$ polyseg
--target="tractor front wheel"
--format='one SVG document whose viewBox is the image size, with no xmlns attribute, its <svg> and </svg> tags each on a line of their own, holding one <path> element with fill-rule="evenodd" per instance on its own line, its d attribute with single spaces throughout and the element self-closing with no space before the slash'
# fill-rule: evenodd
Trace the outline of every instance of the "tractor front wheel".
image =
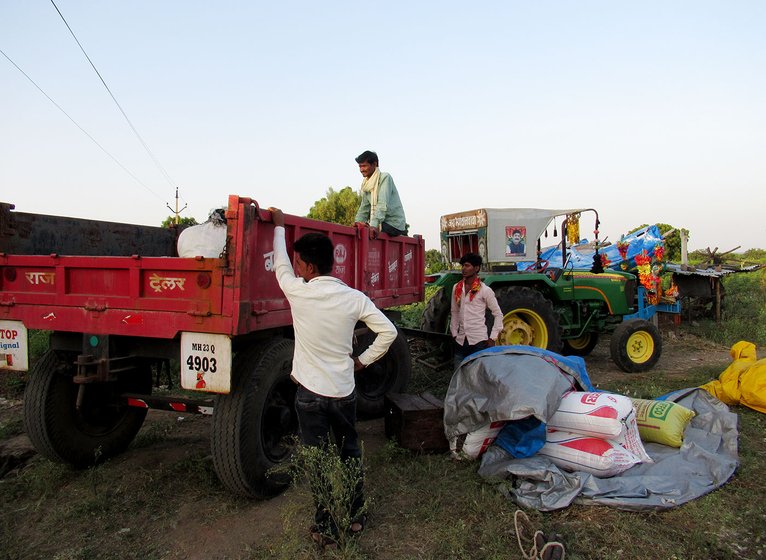
<svg viewBox="0 0 766 560">
<path fill-rule="evenodd" d="M 637 319 L 623 322 L 617 327 L 612 335 L 610 345 L 611 357 L 618 367 L 624 371 L 630 373 L 642 372 L 651 369 L 656 364 L 660 357 L 662 349 L 662 341 L 659 331 L 655 325 L 648 321 Z"/>
</svg>

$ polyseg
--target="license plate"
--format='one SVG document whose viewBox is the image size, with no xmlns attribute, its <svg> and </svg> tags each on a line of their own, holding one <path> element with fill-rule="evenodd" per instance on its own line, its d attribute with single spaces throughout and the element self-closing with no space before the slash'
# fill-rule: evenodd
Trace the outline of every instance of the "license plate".
<svg viewBox="0 0 766 560">
<path fill-rule="evenodd" d="M 182 332 L 181 337 L 181 384 L 184 389 L 216 393 L 229 393 L 231 388 L 231 365 L 232 361 L 231 346 L 231 338 L 225 335 L 187 332 Z"/>
<path fill-rule="evenodd" d="M 18 321 L 6 321 L 0 321 L 0 369 L 4 369 L 18 371 L 28 371 L 28 331 L 22 322 Z"/>
</svg>

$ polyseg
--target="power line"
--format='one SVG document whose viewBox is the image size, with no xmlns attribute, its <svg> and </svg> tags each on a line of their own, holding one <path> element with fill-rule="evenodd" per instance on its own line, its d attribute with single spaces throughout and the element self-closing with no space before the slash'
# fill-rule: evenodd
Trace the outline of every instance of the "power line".
<svg viewBox="0 0 766 560">
<path fill-rule="evenodd" d="M 155 155 L 150 149 L 133 124 L 123 109 L 88 55 L 61 12 L 54 1 L 50 0 L 56 10 L 72 36 L 111 97 L 135 135 L 160 171 L 171 186 L 177 187 Z"/>
<path fill-rule="evenodd" d="M 79 129 L 110 158 L 122 169 L 149 192 L 164 202 L 162 197 L 156 193 L 127 168 L 114 156 L 108 151 L 90 134 L 81 126 L 57 103 L 23 70 L 0 48 L 0 53 L 20 72 L 57 108 Z"/>
</svg>

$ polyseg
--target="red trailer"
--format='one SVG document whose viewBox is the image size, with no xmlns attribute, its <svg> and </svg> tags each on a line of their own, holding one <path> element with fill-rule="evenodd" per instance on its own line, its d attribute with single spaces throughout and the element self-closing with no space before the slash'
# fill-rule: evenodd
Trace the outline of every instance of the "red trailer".
<svg viewBox="0 0 766 560">
<path fill-rule="evenodd" d="M 286 481 L 267 477 L 267 471 L 287 457 L 289 438 L 298 427 L 293 408 L 294 386 L 289 378 L 293 349 L 290 308 L 272 273 L 273 226 L 270 213 L 259 208 L 256 200 L 231 195 L 228 202 L 226 246 L 218 258 L 178 258 L 173 237 L 164 229 L 11 212 L 13 205 L 0 205 L 0 369 L 27 370 L 27 329 L 51 330 L 50 349 L 31 370 L 24 400 L 25 427 L 36 448 L 47 457 L 81 467 L 124 451 L 139 430 L 149 407 L 212 414 L 211 445 L 215 468 L 222 482 L 233 491 L 246 496 L 265 497 L 282 490 Z M 335 244 L 334 275 L 370 297 L 382 309 L 424 300 L 424 242 L 420 236 L 370 239 L 369 230 L 286 215 L 286 235 L 289 253 L 295 239 L 308 232 L 325 232 Z M 359 412 L 363 415 L 381 414 L 385 392 L 403 390 L 410 375 L 410 359 L 405 337 L 400 334 L 385 357 L 362 372 L 357 381 Z M 182 388 L 201 393 L 199 399 L 152 396 L 152 372 L 162 363 L 179 363 Z M 375 337 L 362 324 L 355 334 L 355 351 L 362 351 Z"/>
</svg>

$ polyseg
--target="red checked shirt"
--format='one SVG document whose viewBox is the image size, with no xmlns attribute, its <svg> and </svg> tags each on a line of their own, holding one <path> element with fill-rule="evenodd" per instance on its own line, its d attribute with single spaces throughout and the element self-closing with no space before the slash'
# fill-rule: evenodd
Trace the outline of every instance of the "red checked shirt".
<svg viewBox="0 0 766 560">
<path fill-rule="evenodd" d="M 493 314 L 493 324 L 489 338 L 496 339 L 503 327 L 503 315 L 493 291 L 483 283 L 471 300 L 471 293 L 462 292 L 458 298 L 455 290 L 462 286 L 462 282 L 453 286 L 451 302 L 451 317 L 450 328 L 451 334 L 458 344 L 462 345 L 467 338 L 469 345 L 473 345 L 488 339 L 487 334 L 487 326 L 485 322 L 485 312 L 488 308 Z"/>
</svg>

